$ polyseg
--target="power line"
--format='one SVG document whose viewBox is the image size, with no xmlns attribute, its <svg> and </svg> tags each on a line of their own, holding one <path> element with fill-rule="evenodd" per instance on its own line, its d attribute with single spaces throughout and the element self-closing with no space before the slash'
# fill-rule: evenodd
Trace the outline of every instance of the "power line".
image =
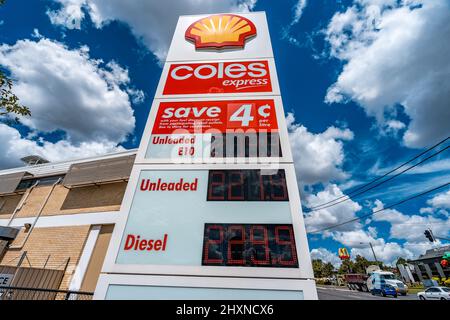
<svg viewBox="0 0 450 320">
<path fill-rule="evenodd" d="M 450 226 L 450 220 L 449 220 L 445 222 L 431 222 L 415 223 L 395 223 L 395 225 L 445 225 L 449 224 Z"/>
<path fill-rule="evenodd" d="M 360 220 L 378 213 L 389 209 L 398 205 L 419 197 L 450 185 L 450 181 L 446 183 L 439 186 L 420 193 L 412 196 L 408 198 L 402 200 L 396 203 L 390 205 L 382 209 L 377 210 L 372 212 L 347 221 L 331 226 L 321 229 L 308 232 L 310 234 L 319 233 L 336 228 L 343 225 Z"/>
<path fill-rule="evenodd" d="M 344 195 L 332 200 L 310 208 L 311 209 L 315 209 L 324 206 L 328 204 L 350 196 L 356 192 L 376 182 L 401 168 L 415 160 L 421 156 L 427 153 L 438 146 L 446 142 L 450 137 L 447 137 L 431 147 L 430 147 L 426 150 L 415 156 L 406 162 L 388 172 L 381 176 L 361 186 L 350 192 L 346 195 Z"/>
<path fill-rule="evenodd" d="M 434 157 L 450 148 L 450 145 L 431 155 L 417 163 L 407 168 L 392 176 L 385 180 L 384 180 L 369 188 L 352 195 L 353 198 L 364 193 L 373 189 L 393 179 L 406 172 L 423 163 L 433 157 Z M 324 206 L 317 206 L 316 209 L 311 210 L 306 212 L 312 212 L 325 209 L 349 200 L 352 198 L 350 196 L 346 195 L 346 199 L 341 200 L 337 202 Z"/>
</svg>

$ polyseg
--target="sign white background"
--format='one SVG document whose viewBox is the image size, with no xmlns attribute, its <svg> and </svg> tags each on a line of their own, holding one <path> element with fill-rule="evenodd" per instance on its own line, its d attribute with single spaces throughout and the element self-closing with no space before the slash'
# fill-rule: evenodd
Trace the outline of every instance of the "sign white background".
<svg viewBox="0 0 450 320">
<path fill-rule="evenodd" d="M 155 183 L 160 177 L 162 182 L 171 182 L 178 183 L 182 177 L 183 182 L 193 182 L 198 179 L 197 191 L 141 191 L 138 184 L 134 197 L 118 256 L 116 262 L 120 264 L 190 265 L 201 266 L 202 258 L 204 227 L 205 223 L 270 224 L 292 224 L 291 213 L 288 201 L 207 201 L 209 170 L 174 170 L 166 171 L 152 170 L 150 171 L 141 171 L 139 181 L 146 178 Z M 123 250 L 127 234 L 139 235 L 144 239 L 161 239 L 164 234 L 168 234 L 168 239 L 166 251 L 147 251 Z"/>
<path fill-rule="evenodd" d="M 205 17 L 211 16 L 210 14 L 204 15 L 183 16 L 179 19 L 169 51 L 166 60 L 167 62 L 192 61 L 221 60 L 219 59 L 228 60 L 259 58 L 273 58 L 273 53 L 266 18 L 265 12 L 253 12 L 255 13 L 238 14 L 247 18 L 253 22 L 257 30 L 257 36 L 246 41 L 244 49 L 222 50 L 217 51 L 215 50 L 195 50 L 195 45 L 185 39 L 185 32 L 191 24 Z"/>
<path fill-rule="evenodd" d="M 121 289 L 114 293 L 127 298 L 156 299 L 154 287 L 176 287 L 205 289 L 211 288 L 235 290 L 235 300 L 249 295 L 239 296 L 239 289 L 254 289 L 251 298 L 258 299 L 258 290 L 271 290 L 270 298 L 286 297 L 286 291 L 293 291 L 298 298 L 313 299 L 317 298 L 304 222 L 300 204 L 297 181 L 289 145 L 278 80 L 265 13 L 257 13 L 241 14 L 252 20 L 257 28 L 257 36 L 251 40 L 247 41 L 244 49 L 219 51 L 195 51 L 195 45 L 185 40 L 185 31 L 191 23 L 203 16 L 184 16 L 180 17 L 163 71 L 156 91 L 155 98 L 121 207 L 120 216 L 113 233 L 94 298 L 114 298 L 113 294 L 107 297 L 108 288 Z M 142 264 L 141 258 L 120 256 L 121 244 L 129 218 L 134 228 L 157 230 L 158 221 L 142 220 L 133 221 L 130 212 L 141 173 L 149 170 L 156 171 L 184 170 L 191 171 L 228 169 L 280 169 L 285 169 L 289 198 L 289 217 L 283 217 L 283 221 L 292 221 L 297 249 L 299 268 L 234 267 L 168 264 Z M 171 164 L 163 159 L 145 159 L 158 103 L 170 99 L 181 101 L 191 101 L 196 98 L 212 101 L 218 99 L 258 99 L 275 99 L 283 155 L 282 164 L 277 162 L 281 159 L 267 158 L 275 163 L 243 164 Z M 272 92 L 248 92 L 213 94 L 198 94 L 162 95 L 171 63 L 192 63 L 256 61 L 257 60 L 268 60 L 272 87 Z M 189 215 L 196 203 L 189 204 L 189 210 L 183 210 L 183 203 L 174 197 L 167 206 L 168 198 L 158 205 L 159 199 L 147 199 L 147 207 L 151 210 L 159 207 L 161 215 L 166 212 L 162 206 L 166 205 L 169 214 L 173 213 L 172 208 L 177 208 L 180 216 Z M 258 207 L 244 202 L 239 202 L 243 212 L 250 215 L 237 221 L 223 219 L 217 222 L 237 223 L 247 221 L 257 224 L 271 219 L 272 215 L 257 217 Z M 194 236 L 191 250 L 197 255 L 201 255 L 202 244 Z M 283 216 L 285 203 L 278 202 L 274 212 L 280 208 Z M 236 206 L 224 201 L 223 206 Z M 273 206 L 265 202 L 260 202 L 262 206 Z M 208 297 L 212 299 L 220 298 L 220 292 L 218 297 Z M 162 236 L 161 232 L 153 238 Z M 206 193 L 202 201 L 206 202 Z M 228 209 L 222 208 L 219 212 Z M 263 162 L 264 158 L 257 161 Z"/>
<path fill-rule="evenodd" d="M 134 188 L 127 188 L 121 210 L 127 213 L 122 215 L 115 227 L 103 268 L 103 272 L 118 273 L 153 274 L 196 275 L 255 277 L 288 278 L 300 278 L 307 279 L 313 276 L 303 217 L 301 213 L 300 202 L 297 183 L 293 166 L 284 164 L 275 166 L 271 164 L 245 165 L 216 165 L 206 164 L 201 166 L 195 165 L 171 165 L 142 165 L 134 167 L 128 184 Z M 133 264 L 133 257 L 129 260 L 124 259 L 119 265 L 116 260 L 122 246 L 122 239 L 126 236 L 125 229 L 130 216 L 130 212 L 140 180 L 141 172 L 147 170 L 184 170 L 191 171 L 200 169 L 205 170 L 268 169 L 266 170 L 277 169 L 285 169 L 286 180 L 289 196 L 290 219 L 293 225 L 298 258 L 299 268 L 232 267 L 175 265 Z M 257 212 L 247 212 L 256 219 L 255 223 L 266 221 L 272 221 L 270 217 L 265 220 L 261 215 L 256 221 Z M 157 230 L 158 221 L 154 221 L 155 225 L 150 222 L 144 225 L 149 230 Z M 202 244 L 192 244 L 192 250 L 202 251 Z M 149 210 L 155 205 L 150 202 L 146 202 Z M 179 215 L 188 215 L 189 211 L 180 211 Z M 177 199 L 173 197 L 171 204 L 175 207 Z M 231 202 L 220 202 L 224 206 L 229 206 Z M 276 202 L 282 209 L 283 203 Z M 141 221 L 134 221 L 135 225 L 143 222 Z M 229 220 L 222 217 L 220 222 Z M 243 217 L 240 221 L 250 221 Z M 206 191 L 203 199 L 206 203 Z M 260 202 L 265 206 L 268 202 Z M 281 221 L 289 221 L 288 217 Z M 197 204 L 200 209 L 202 204 Z M 239 202 L 242 206 L 244 202 Z"/>
</svg>

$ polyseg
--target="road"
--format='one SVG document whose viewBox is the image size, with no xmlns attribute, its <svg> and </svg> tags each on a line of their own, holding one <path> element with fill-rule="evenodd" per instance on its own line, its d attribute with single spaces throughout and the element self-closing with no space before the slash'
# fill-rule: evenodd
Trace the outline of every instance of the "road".
<svg viewBox="0 0 450 320">
<path fill-rule="evenodd" d="M 406 296 L 402 296 L 400 295 L 396 298 L 390 297 L 374 296 L 367 292 L 362 292 L 350 290 L 344 287 L 324 286 L 318 286 L 317 288 L 318 292 L 319 300 L 417 300 L 417 296 L 414 294 L 409 294 Z"/>
</svg>

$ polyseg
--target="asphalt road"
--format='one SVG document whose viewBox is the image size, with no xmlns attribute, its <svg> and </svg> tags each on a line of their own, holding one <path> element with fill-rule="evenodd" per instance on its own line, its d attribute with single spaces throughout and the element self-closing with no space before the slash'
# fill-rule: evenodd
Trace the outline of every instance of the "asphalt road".
<svg viewBox="0 0 450 320">
<path fill-rule="evenodd" d="M 350 290 L 346 288 L 342 287 L 324 286 L 317 286 L 319 300 L 417 300 L 416 294 L 408 294 L 407 296 L 403 296 L 399 295 L 397 298 L 391 297 L 374 296 L 367 292 L 362 292 Z"/>
</svg>

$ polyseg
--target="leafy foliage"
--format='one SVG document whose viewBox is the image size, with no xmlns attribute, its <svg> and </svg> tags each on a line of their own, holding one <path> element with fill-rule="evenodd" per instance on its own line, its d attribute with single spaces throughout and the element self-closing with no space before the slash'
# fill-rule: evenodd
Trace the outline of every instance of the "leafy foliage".
<svg viewBox="0 0 450 320">
<path fill-rule="evenodd" d="M 339 274 L 354 273 L 360 273 L 365 274 L 366 272 L 366 268 L 371 265 L 377 265 L 381 268 L 379 269 L 384 269 L 384 266 L 382 262 L 377 262 L 368 260 L 365 258 L 359 255 L 357 255 L 354 261 L 350 260 L 344 260 L 341 265 L 338 271 Z"/>
<path fill-rule="evenodd" d="M 13 81 L 5 75 L 3 71 L 0 70 L 0 116 L 4 116 L 12 114 L 20 115 L 25 116 L 30 116 L 31 113 L 28 107 L 24 106 L 19 103 L 19 98 L 13 93 L 12 89 L 13 85 Z"/>
<path fill-rule="evenodd" d="M 13 93 L 12 89 L 13 85 L 13 81 L 9 78 L 7 76 L 1 69 L 0 71 L 0 117 L 8 116 L 12 114 L 26 116 L 30 116 L 31 113 L 28 107 L 24 106 L 19 103 L 19 98 Z M 0 5 L 5 4 L 6 0 L 0 0 Z M 18 118 L 16 116 L 15 121 L 18 121 Z"/>
<path fill-rule="evenodd" d="M 334 273 L 334 267 L 330 262 L 326 263 L 325 263 L 320 259 L 314 259 L 312 262 L 313 270 L 315 278 L 331 277 Z"/>
</svg>

